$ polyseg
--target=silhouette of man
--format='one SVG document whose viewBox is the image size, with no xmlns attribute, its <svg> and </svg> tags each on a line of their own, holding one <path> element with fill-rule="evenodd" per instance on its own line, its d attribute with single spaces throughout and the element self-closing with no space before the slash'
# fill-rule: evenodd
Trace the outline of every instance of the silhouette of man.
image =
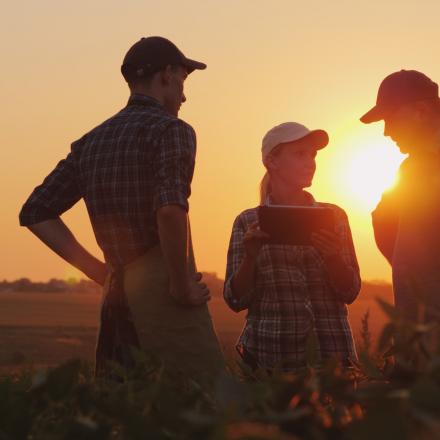
<svg viewBox="0 0 440 440">
<path fill-rule="evenodd" d="M 400 167 L 398 183 L 393 189 L 384 193 L 380 202 L 372 214 L 373 226 L 377 245 L 392 267 L 394 296 L 396 306 L 408 319 L 421 322 L 440 317 L 440 236 L 439 232 L 440 212 L 440 102 L 438 94 L 438 85 L 421 72 L 410 70 L 401 70 L 386 77 L 380 85 L 375 106 L 361 118 L 361 122 L 368 123 L 384 120 L 384 135 L 390 137 L 402 152 L 409 155 Z"/>
<path fill-rule="evenodd" d="M 192 127 L 177 117 L 182 103 L 186 101 L 183 82 L 195 69 L 205 69 L 206 65 L 188 58 L 170 41 L 161 37 L 148 37 L 136 42 L 126 53 L 121 70 L 131 92 L 127 106 L 72 144 L 71 151 L 32 193 L 20 212 L 20 224 L 27 227 L 51 249 L 90 278 L 105 287 L 97 349 L 97 374 L 105 373 L 109 359 L 129 367 L 132 363 L 130 346 L 144 349 L 157 356 L 169 366 L 191 374 L 215 374 L 222 366 L 222 357 L 206 304 L 211 295 L 195 268 L 188 217 L 188 205 L 196 155 L 196 136 Z M 84 199 L 97 241 L 105 256 L 105 263 L 90 255 L 77 241 L 59 216 L 84 197 Z"/>
</svg>

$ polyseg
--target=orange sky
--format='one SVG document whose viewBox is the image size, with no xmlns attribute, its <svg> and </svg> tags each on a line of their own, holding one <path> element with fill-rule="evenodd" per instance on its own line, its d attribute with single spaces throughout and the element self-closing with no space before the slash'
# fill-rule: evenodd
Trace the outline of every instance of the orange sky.
<svg viewBox="0 0 440 440">
<path fill-rule="evenodd" d="M 223 277 L 230 230 L 235 217 L 241 210 L 257 204 L 259 181 L 263 173 L 260 157 L 260 141 L 265 132 L 275 124 L 291 120 L 328 130 L 331 140 L 329 147 L 318 154 L 318 169 L 312 191 L 317 199 L 340 204 L 349 214 L 363 279 L 390 279 L 390 270 L 374 246 L 369 213 L 379 198 L 382 190 L 389 185 L 402 158 L 393 144 L 382 137 L 382 123 L 364 127 L 357 118 L 374 104 L 378 83 L 389 73 L 402 68 L 419 69 L 438 82 L 440 75 L 436 43 L 440 36 L 438 22 L 440 3 L 432 1 L 335 1 L 315 0 L 304 2 L 251 0 L 243 1 L 106 1 L 102 0 L 69 2 L 41 0 L 3 6 L 0 30 L 2 61 L 0 140 L 3 146 L 0 177 L 3 190 L 1 225 L 1 241 L 5 247 L 0 258 L 0 278 L 13 279 L 23 276 L 38 280 L 79 275 L 24 229 L 18 227 L 18 211 L 31 191 L 69 150 L 71 142 L 125 105 L 129 92 L 119 72 L 121 61 L 128 47 L 142 36 L 161 35 L 172 39 L 186 55 L 207 62 L 208 70 L 192 74 L 186 84 L 187 101 L 182 108 L 181 117 L 193 125 L 198 134 L 198 156 L 190 203 L 196 253 L 199 269 L 218 272 Z M 84 205 L 82 201 L 62 217 L 82 244 L 97 255 L 101 255 L 93 236 Z"/>
</svg>

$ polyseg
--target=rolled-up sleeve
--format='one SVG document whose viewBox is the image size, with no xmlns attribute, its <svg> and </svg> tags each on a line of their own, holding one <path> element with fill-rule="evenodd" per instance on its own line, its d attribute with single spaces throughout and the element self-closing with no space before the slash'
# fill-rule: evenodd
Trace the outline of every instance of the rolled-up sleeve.
<svg viewBox="0 0 440 440">
<path fill-rule="evenodd" d="M 183 207 L 187 212 L 189 208 L 188 199 L 191 193 L 191 186 L 194 170 L 196 150 L 196 138 L 194 130 L 187 124 L 180 120 L 177 120 L 169 125 L 162 135 L 158 143 L 154 164 L 154 181 L 155 183 L 153 205 L 154 211 L 165 205 L 178 205 Z"/>
<path fill-rule="evenodd" d="M 372 213 L 372 223 L 376 245 L 382 254 L 391 265 L 393 256 L 399 221 L 399 215 L 398 204 L 396 195 L 396 191 L 389 190 L 383 193 L 380 202 Z"/>
<path fill-rule="evenodd" d="M 21 226 L 28 226 L 48 220 L 56 218 L 69 209 L 83 197 L 78 184 L 78 176 L 76 171 L 75 160 L 72 152 L 70 152 L 65 159 L 60 161 L 49 175 L 44 179 L 43 183 L 35 188 L 23 206 L 19 214 L 19 222 Z"/>
<path fill-rule="evenodd" d="M 406 158 L 401 164 L 399 169 L 397 182 L 394 186 L 383 193 L 380 201 L 372 213 L 372 223 L 374 234 L 376 244 L 379 250 L 391 265 L 394 251 L 400 218 L 400 207 L 405 200 L 406 192 L 404 188 L 408 183 L 417 181 L 417 177 L 410 177 L 412 172 L 413 163 L 410 158 Z"/>
<path fill-rule="evenodd" d="M 350 305 L 357 297 L 361 288 L 361 280 L 359 267 L 356 255 L 351 232 L 347 215 L 342 209 L 338 209 L 336 216 L 336 232 L 342 245 L 341 254 L 342 259 L 351 274 L 351 283 L 349 283 L 349 287 L 342 289 L 333 284 L 332 286 L 338 298 Z"/>
<path fill-rule="evenodd" d="M 239 312 L 248 308 L 252 297 L 252 291 L 244 292 L 240 292 L 240 295 L 236 295 L 232 288 L 232 279 L 234 275 L 239 268 L 244 256 L 243 240 L 246 230 L 245 226 L 240 216 L 238 216 L 234 222 L 227 255 L 227 265 L 225 279 L 224 289 L 223 293 L 225 301 L 230 308 L 235 312 Z"/>
</svg>

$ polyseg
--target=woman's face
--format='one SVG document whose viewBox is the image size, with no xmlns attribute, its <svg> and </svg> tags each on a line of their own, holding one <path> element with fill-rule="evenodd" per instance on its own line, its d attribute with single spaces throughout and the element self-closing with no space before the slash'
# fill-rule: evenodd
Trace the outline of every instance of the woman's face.
<svg viewBox="0 0 440 440">
<path fill-rule="evenodd" d="M 307 137 L 296 141 L 281 144 L 274 149 L 267 164 L 270 173 L 284 184 L 293 189 L 302 189 L 311 186 L 316 168 L 316 163 L 315 159 L 317 154 L 317 149 L 311 145 L 311 140 Z"/>
</svg>

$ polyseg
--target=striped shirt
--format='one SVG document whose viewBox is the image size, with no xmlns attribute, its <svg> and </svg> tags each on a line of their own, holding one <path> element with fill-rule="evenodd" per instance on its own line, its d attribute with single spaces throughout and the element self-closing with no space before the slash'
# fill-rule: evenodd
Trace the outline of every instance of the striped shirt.
<svg viewBox="0 0 440 440">
<path fill-rule="evenodd" d="M 229 246 L 224 291 L 224 298 L 231 309 L 237 312 L 247 309 L 246 323 L 237 344 L 239 351 L 244 351 L 253 358 L 259 367 L 270 369 L 277 367 L 289 370 L 304 366 L 307 360 L 306 348 L 314 339 L 315 355 L 322 359 L 334 356 L 347 363 L 357 359 L 352 333 L 348 320 L 347 304 L 355 300 L 360 290 L 361 283 L 358 265 L 347 216 L 343 210 L 335 205 L 315 202 L 309 193 L 312 203 L 317 206 L 331 208 L 335 215 L 336 232 L 342 244 L 341 257 L 352 273 L 351 287 L 347 290 L 341 291 L 333 283 L 328 275 L 325 263 L 318 251 L 313 246 L 300 246 L 267 244 L 263 245 L 257 260 L 256 274 L 253 289 L 236 296 L 231 286 L 232 277 L 238 269 L 244 257 L 243 238 L 249 226 L 258 221 L 257 208 L 249 209 L 241 213 L 235 220 Z"/>
<path fill-rule="evenodd" d="M 82 198 L 85 202 L 98 244 L 103 251 L 106 261 L 114 265 L 127 264 L 159 243 L 155 211 L 165 205 L 178 204 L 188 211 L 188 200 L 194 168 L 196 149 L 195 132 L 189 125 L 169 114 L 157 100 L 143 95 L 132 95 L 125 108 L 72 144 L 70 152 L 32 193 L 22 208 L 19 218 L 21 226 L 27 226 L 60 216 Z"/>
</svg>

